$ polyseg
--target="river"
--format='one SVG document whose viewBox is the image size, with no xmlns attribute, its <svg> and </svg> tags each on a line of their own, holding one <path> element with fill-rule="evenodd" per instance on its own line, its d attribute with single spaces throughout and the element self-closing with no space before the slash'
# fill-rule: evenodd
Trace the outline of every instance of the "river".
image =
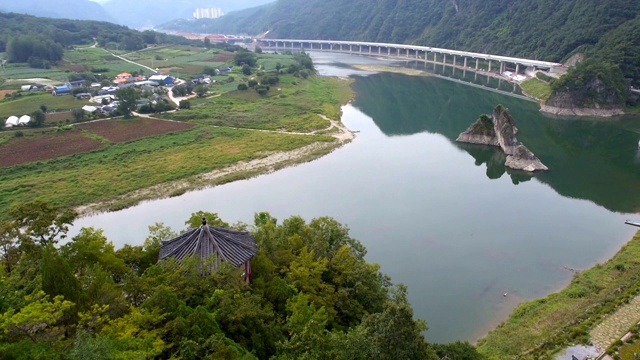
<svg viewBox="0 0 640 360">
<path fill-rule="evenodd" d="M 373 74 L 348 68 L 349 63 L 385 63 L 374 59 L 334 54 L 313 54 L 321 75 L 355 76 L 356 100 L 343 107 L 343 124 L 359 132 L 353 142 L 317 160 L 244 181 L 239 181 L 171 198 L 146 202 L 125 210 L 78 219 L 72 233 L 84 226 L 100 227 L 117 247 L 126 243 L 141 244 L 148 233 L 147 226 L 160 221 L 179 231 L 191 213 L 200 210 L 216 212 L 227 222 L 252 222 L 254 212 L 267 211 L 280 220 L 295 214 L 308 219 L 328 215 L 349 226 L 352 234 L 368 248 L 367 260 L 381 264 L 381 270 L 395 281 L 407 284 L 415 316 L 428 320 L 427 341 L 476 340 L 505 318 L 518 303 L 559 290 L 571 280 L 573 269 L 584 269 L 609 258 L 634 235 L 634 229 L 623 224 L 625 219 L 636 218 L 640 205 L 640 155 L 637 142 L 640 138 L 640 117 L 627 117 L 607 120 L 555 118 L 542 115 L 535 103 L 436 77 L 411 76 L 387 73 Z M 520 130 L 518 136 L 550 169 L 534 176 L 504 169 L 504 156 L 496 149 L 455 143 L 455 138 L 483 113 L 490 113 L 497 103 L 510 108 Z M 495 84 L 509 92 L 513 85 Z"/>
</svg>

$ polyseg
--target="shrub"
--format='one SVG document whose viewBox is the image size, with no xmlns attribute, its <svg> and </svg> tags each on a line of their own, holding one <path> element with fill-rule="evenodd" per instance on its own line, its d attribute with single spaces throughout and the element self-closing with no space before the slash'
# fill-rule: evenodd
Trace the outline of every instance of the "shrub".
<svg viewBox="0 0 640 360">
<path fill-rule="evenodd" d="M 237 90 L 243 91 L 248 90 L 249 87 L 246 84 L 242 83 L 237 85 Z"/>
<path fill-rule="evenodd" d="M 182 109 L 190 109 L 191 105 L 190 101 L 188 100 L 181 100 L 179 103 L 179 108 Z"/>
</svg>

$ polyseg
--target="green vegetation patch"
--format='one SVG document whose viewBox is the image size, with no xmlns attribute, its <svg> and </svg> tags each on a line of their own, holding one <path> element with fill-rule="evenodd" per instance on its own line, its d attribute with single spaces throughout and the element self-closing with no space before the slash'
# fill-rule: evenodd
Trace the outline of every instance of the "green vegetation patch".
<svg viewBox="0 0 640 360">
<path fill-rule="evenodd" d="M 0 100 L 0 118 L 5 119 L 10 116 L 19 116 L 31 113 L 39 109 L 42 104 L 46 105 L 48 111 L 68 111 L 74 108 L 78 108 L 91 103 L 85 100 L 79 100 L 71 95 L 54 96 L 42 91 L 37 92 L 20 92 L 24 95 L 9 99 L 7 98 Z"/>
<path fill-rule="evenodd" d="M 518 306 L 507 320 L 478 342 L 478 348 L 480 352 L 492 358 L 500 359 L 513 358 L 546 358 L 570 344 L 589 342 L 588 332 L 606 315 L 615 311 L 617 307 L 626 303 L 640 292 L 640 232 L 611 259 L 604 264 L 599 264 L 588 270 L 576 274 L 569 286 L 560 292 L 552 294 L 544 298 L 526 302 Z"/>
<path fill-rule="evenodd" d="M 252 88 L 242 91 L 235 91 L 211 98 L 188 110 L 162 115 L 166 118 L 180 120 L 188 120 L 210 125 L 269 130 L 282 130 L 298 132 L 306 132 L 325 129 L 329 127 L 329 122 L 318 115 L 321 114 L 333 119 L 340 119 L 340 107 L 352 97 L 352 92 L 350 88 L 351 81 L 334 78 L 312 77 L 305 80 L 289 75 L 280 75 L 280 83 L 271 86 L 269 91 L 265 96 L 261 96 Z M 238 81 L 227 84 L 229 88 L 237 88 Z"/>
<path fill-rule="evenodd" d="M 235 163 L 264 157 L 273 152 L 288 151 L 316 142 L 334 142 L 333 138 L 325 136 L 308 136 L 258 132 L 239 129 L 215 128 L 199 126 L 191 130 L 159 136 L 122 144 L 114 144 L 100 150 L 51 160 L 4 168 L 0 177 L 0 208 L 6 209 L 13 205 L 35 199 L 39 199 L 62 206 L 73 206 L 107 200 L 128 192 L 226 167 Z"/>
<path fill-rule="evenodd" d="M 551 94 L 551 84 L 547 83 L 536 78 L 532 78 L 522 82 L 520 85 L 524 92 L 533 97 L 537 99 L 544 100 L 548 100 Z"/>
</svg>

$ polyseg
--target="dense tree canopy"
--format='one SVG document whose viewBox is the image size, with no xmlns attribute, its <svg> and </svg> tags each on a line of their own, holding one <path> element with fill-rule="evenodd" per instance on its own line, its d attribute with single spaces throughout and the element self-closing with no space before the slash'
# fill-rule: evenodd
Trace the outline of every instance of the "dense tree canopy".
<svg viewBox="0 0 640 360">
<path fill-rule="evenodd" d="M 640 41 L 639 22 L 640 2 L 633 0 L 569 0 L 565 1 L 543 0 L 517 0 L 513 1 L 495 0 L 456 0 L 452 1 L 432 0 L 388 0 L 372 1 L 366 0 L 310 1 L 280 0 L 273 4 L 237 12 L 215 20 L 203 19 L 196 22 L 171 23 L 165 26 L 175 29 L 217 32 L 262 34 L 269 31 L 267 37 L 275 38 L 353 40 L 415 44 L 553 61 L 564 61 L 576 51 L 582 51 L 620 65 L 626 77 L 639 81 L 638 48 Z"/>
<path fill-rule="evenodd" d="M 232 359 L 439 359 L 425 339 L 426 322 L 414 319 L 404 285 L 394 286 L 376 265 L 365 262 L 366 251 L 360 242 L 350 237 L 348 228 L 327 216 L 307 222 L 296 215 L 280 223 L 268 213 L 257 213 L 253 226 L 237 223 L 236 228 L 249 229 L 256 239 L 259 253 L 252 259 L 252 282 L 248 285 L 241 276 L 243 270 L 226 263 L 216 272 L 203 274 L 201 259 L 188 259 L 179 264 L 170 259 L 157 262 L 161 242 L 177 235 L 161 223 L 150 226 L 150 234 L 141 246 L 127 245 L 117 251 L 100 230 L 85 227 L 66 244 L 55 246 L 55 241 L 32 241 L 60 237 L 75 214 L 38 202 L 13 210 L 14 220 L 0 224 L 1 265 L 0 282 L 0 353 L 3 357 L 21 359 L 129 359 L 133 358 Z M 229 226 L 212 213 L 197 212 L 185 224 L 198 227 L 203 216 L 212 224 Z M 16 230 L 22 226 L 32 229 L 23 234 Z M 26 218 L 23 209 L 34 209 Z M 51 234 L 40 234 L 48 228 Z M 472 347 L 463 351 L 475 352 Z"/>
<path fill-rule="evenodd" d="M 9 62 L 28 62 L 41 65 L 33 67 L 43 67 L 43 61 L 54 63 L 62 59 L 64 49 L 76 45 L 87 45 L 97 41 L 100 46 L 132 50 L 139 50 L 148 44 L 165 43 L 174 43 L 187 44 L 191 42 L 184 38 L 150 31 L 140 32 L 116 25 L 104 22 L 41 18 L 24 15 L 0 13 L 0 52 L 6 52 Z"/>
</svg>

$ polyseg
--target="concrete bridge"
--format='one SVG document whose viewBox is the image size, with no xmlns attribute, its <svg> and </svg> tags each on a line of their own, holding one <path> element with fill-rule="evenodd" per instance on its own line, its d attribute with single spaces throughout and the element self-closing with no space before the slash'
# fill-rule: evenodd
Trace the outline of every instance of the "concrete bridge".
<svg viewBox="0 0 640 360">
<path fill-rule="evenodd" d="M 566 70 L 562 64 L 558 63 L 527 59 L 438 48 L 412 45 L 350 41 L 316 40 L 272 39 L 259 39 L 259 46 L 277 51 L 296 50 L 328 51 L 377 56 L 400 57 L 478 70 L 484 70 L 488 71 L 497 70 L 501 73 L 507 70 L 508 65 L 517 74 L 522 73 L 526 67 L 532 70 L 547 70 L 551 72 L 565 72 Z"/>
</svg>

